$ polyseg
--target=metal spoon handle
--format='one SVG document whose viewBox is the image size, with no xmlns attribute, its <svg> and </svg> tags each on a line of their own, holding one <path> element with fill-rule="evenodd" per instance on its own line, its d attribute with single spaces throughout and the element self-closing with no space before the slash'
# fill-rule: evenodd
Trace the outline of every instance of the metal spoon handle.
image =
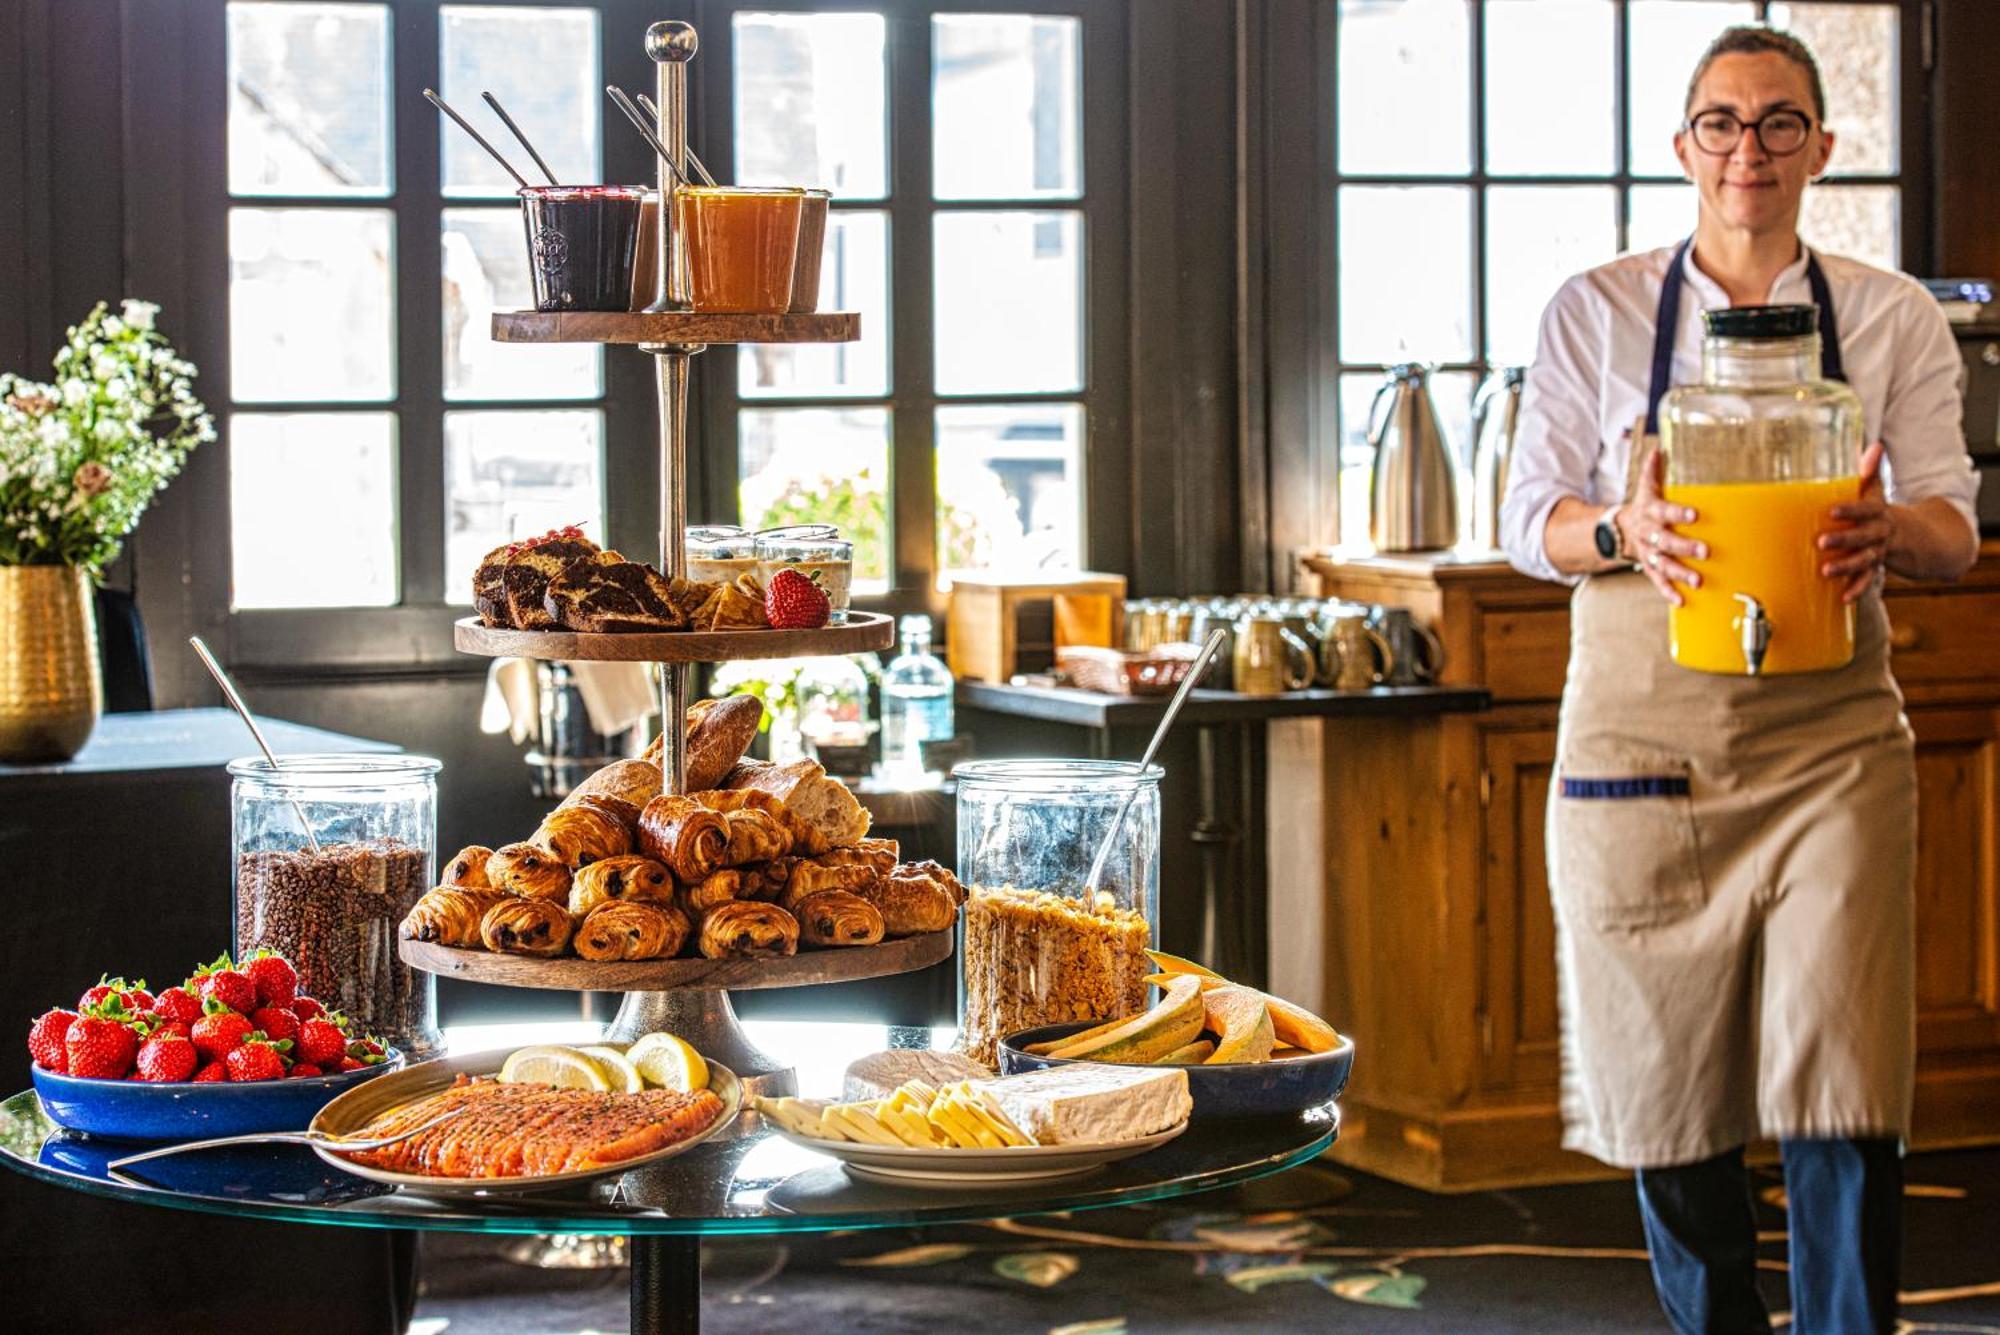
<svg viewBox="0 0 2000 1335">
<path fill-rule="evenodd" d="M 671 175 L 684 187 L 691 184 L 674 163 L 671 155 L 643 114 L 623 90 L 613 84 L 605 88 L 608 96 L 654 150 Z"/>
<path fill-rule="evenodd" d="M 423 96 L 442 112 L 448 116 L 479 144 L 517 183 L 524 190 L 531 188 L 529 182 L 508 162 L 506 158 L 467 121 L 430 88 L 423 90 Z"/>
<path fill-rule="evenodd" d="M 688 146 L 686 150 L 687 160 L 706 186 L 715 187 L 718 182 L 692 147 Z M 657 105 L 650 96 L 642 92 L 635 97 L 638 105 L 657 123 L 661 117 Z"/>
<path fill-rule="evenodd" d="M 528 154 L 552 186 L 557 185 L 558 179 L 515 121 L 490 91 L 483 91 L 481 97 L 491 108 Z"/>
<path fill-rule="evenodd" d="M 229 703 L 242 720 L 270 765 L 275 778 L 283 771 L 278 759 L 232 681 L 200 636 L 191 636 L 190 642 L 194 650 L 221 689 Z M 313 853 L 321 853 L 321 847 L 296 796 L 288 798 Z"/>
<path fill-rule="evenodd" d="M 318 1131 L 256 1133 L 183 1142 L 121 1158 L 107 1164 L 107 1171 L 120 1170 L 130 1165 L 192 1151 L 237 1145 L 264 1144 L 299 1144 L 322 1147 L 338 1152 L 363 1152 L 384 1147 L 425 1131 L 462 1112 L 464 1108 L 453 1108 L 429 1120 L 391 1136 L 366 1138 L 334 1137 Z"/>
<path fill-rule="evenodd" d="M 1181 708 L 1206 671 L 1225 638 L 1225 632 L 1219 628 L 1210 634 L 1168 705 L 1137 766 L 1140 776 L 1152 762 Z M 1136 782 L 1102 837 L 1084 887 L 1086 896 L 1095 893 L 1115 839 L 1140 791 Z"/>
</svg>

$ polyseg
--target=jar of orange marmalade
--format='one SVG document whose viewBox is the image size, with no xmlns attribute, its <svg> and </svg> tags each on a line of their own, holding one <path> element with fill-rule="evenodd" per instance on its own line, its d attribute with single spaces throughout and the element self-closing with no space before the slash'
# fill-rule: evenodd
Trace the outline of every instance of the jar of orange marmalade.
<svg viewBox="0 0 2000 1335">
<path fill-rule="evenodd" d="M 675 191 L 676 220 L 688 274 L 691 306 L 695 311 L 717 313 L 783 313 L 789 308 L 805 191 L 794 188 L 682 187 Z"/>
</svg>

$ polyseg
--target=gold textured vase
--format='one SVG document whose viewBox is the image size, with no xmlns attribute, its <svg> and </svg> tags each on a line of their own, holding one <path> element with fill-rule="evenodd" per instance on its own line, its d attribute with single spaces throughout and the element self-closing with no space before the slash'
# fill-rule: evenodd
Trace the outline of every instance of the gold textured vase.
<svg viewBox="0 0 2000 1335">
<path fill-rule="evenodd" d="M 93 590 L 89 574 L 79 566 L 0 566 L 0 762 L 29 763 L 68 760 L 88 741 L 103 707 Z"/>
</svg>

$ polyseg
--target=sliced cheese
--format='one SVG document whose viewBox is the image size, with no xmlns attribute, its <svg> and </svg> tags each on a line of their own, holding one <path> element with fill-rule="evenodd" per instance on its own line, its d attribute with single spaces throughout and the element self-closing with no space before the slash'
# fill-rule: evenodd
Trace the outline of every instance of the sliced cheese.
<svg viewBox="0 0 2000 1335">
<path fill-rule="evenodd" d="M 1040 1145 L 1107 1143 L 1133 1139 L 1167 1130 L 1185 1121 L 1193 1108 L 1185 1068 L 1149 1068 L 1079 1063 L 976 1083 L 976 1087 L 990 1097 L 1021 1132 Z"/>
<path fill-rule="evenodd" d="M 967 1078 L 987 1078 L 995 1075 L 992 1070 L 958 1053 L 932 1050 L 899 1049 L 868 1055 L 847 1066 L 843 1089 L 843 1100 L 860 1101 L 887 1097 L 899 1087 L 913 1081 L 921 1081 L 934 1088 Z"/>
<path fill-rule="evenodd" d="M 858 1102 L 838 1105 L 828 1111 L 838 1111 L 848 1135 L 861 1143 L 900 1148 L 904 1143 L 900 1137 L 880 1123 L 871 1104 Z"/>
</svg>

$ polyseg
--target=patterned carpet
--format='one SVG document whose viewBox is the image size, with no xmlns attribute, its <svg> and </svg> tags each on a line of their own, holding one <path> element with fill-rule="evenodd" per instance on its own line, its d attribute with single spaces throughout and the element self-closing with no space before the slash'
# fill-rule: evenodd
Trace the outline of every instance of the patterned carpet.
<svg viewBox="0 0 2000 1335">
<path fill-rule="evenodd" d="M 1620 1332 L 1661 1330 L 1630 1184 L 1604 1183 L 1441 1198 L 1320 1162 L 1259 1182 L 1178 1202 L 969 1226 L 719 1241 L 704 1248 L 704 1332 L 980 1330 L 1050 1335 L 1102 1335 L 1229 1330 L 1268 1332 Z M 1910 1160 L 1906 1198 L 1905 1329 L 2000 1334 L 2000 1150 L 1924 1154 Z M 533 1270 L 500 1258 L 510 1240 L 430 1235 L 424 1239 L 424 1297 L 418 1308 L 418 1335 L 577 1335 L 626 1329 L 626 1272 Z M 1785 1325 L 1784 1195 L 1774 1167 L 1761 1181 L 1766 1299 Z"/>
</svg>

